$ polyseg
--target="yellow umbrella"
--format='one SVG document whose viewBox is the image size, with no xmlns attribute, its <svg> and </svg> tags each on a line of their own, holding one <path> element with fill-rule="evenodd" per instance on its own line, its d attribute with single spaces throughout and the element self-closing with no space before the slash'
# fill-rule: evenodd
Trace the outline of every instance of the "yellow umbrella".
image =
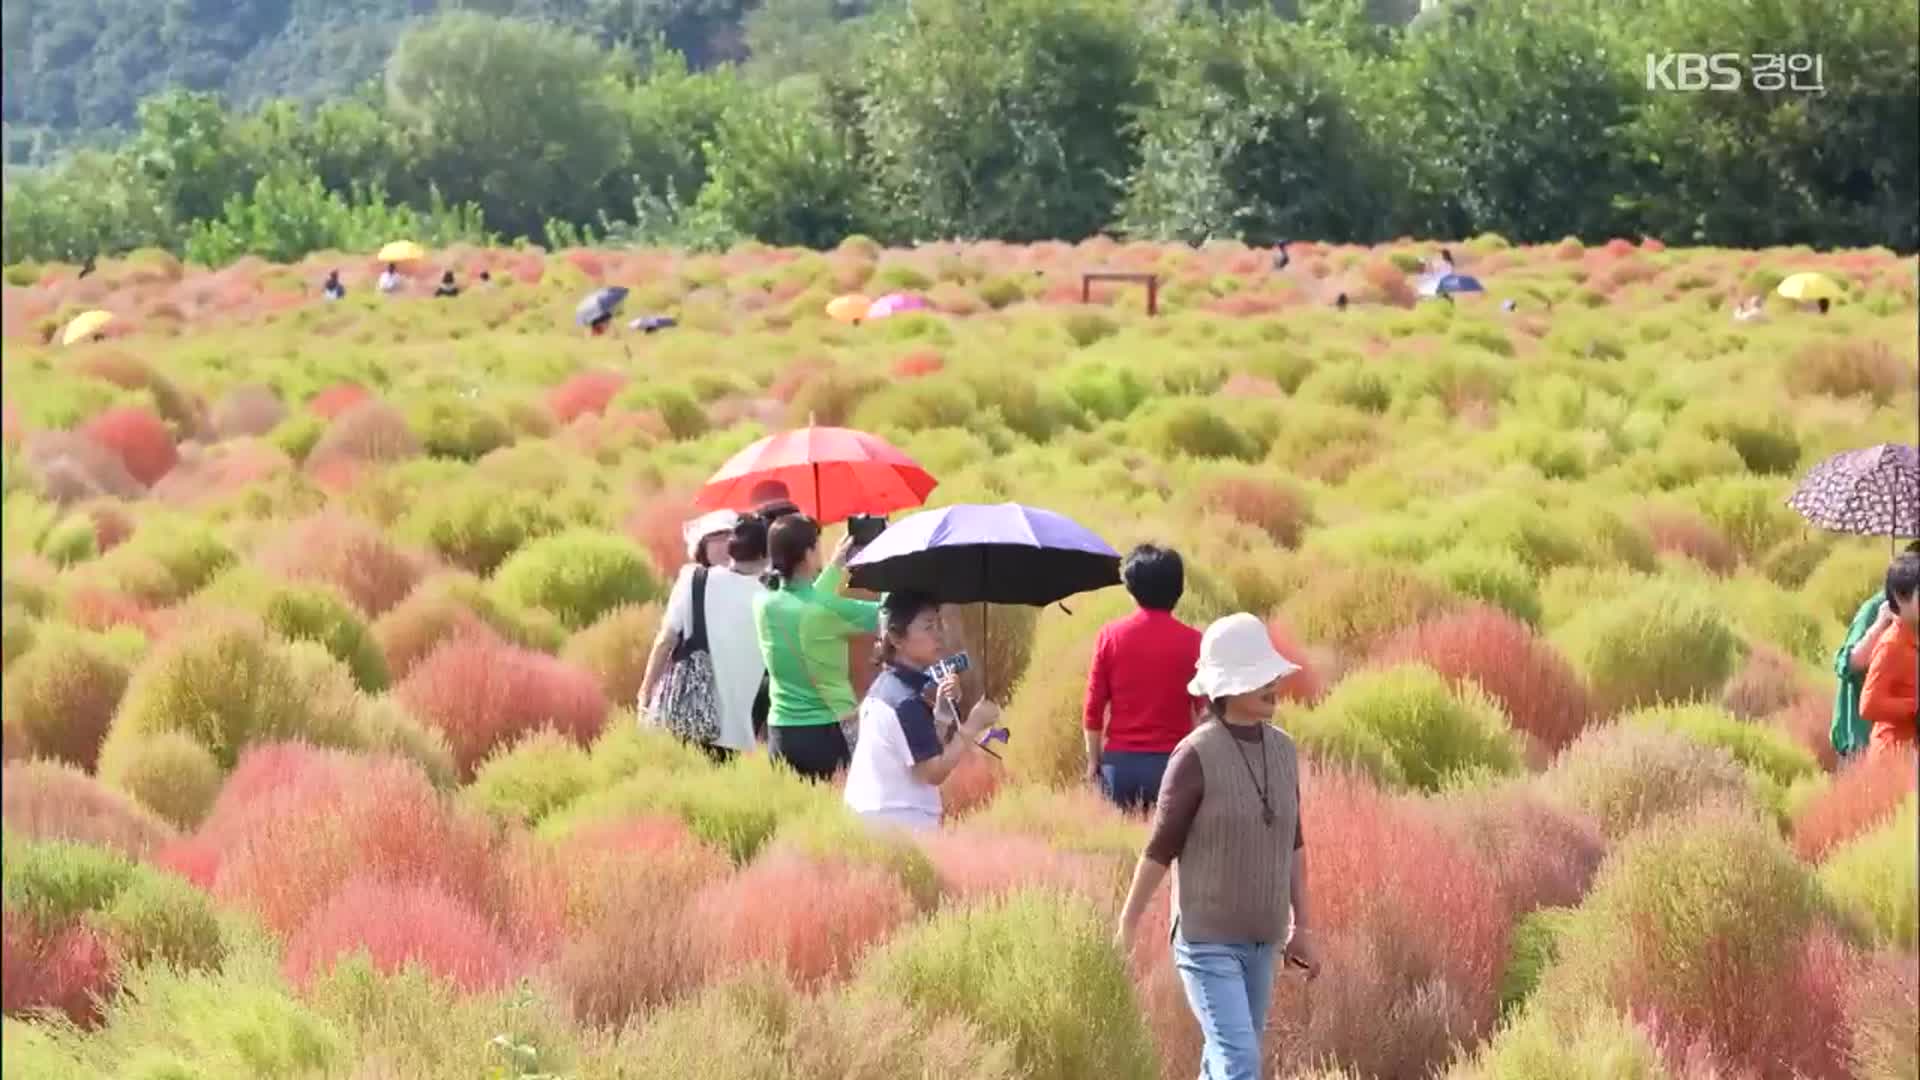
<svg viewBox="0 0 1920 1080">
<path fill-rule="evenodd" d="M 826 313 L 833 319 L 847 323 L 858 323 L 866 317 L 873 301 L 866 296 L 861 294 L 848 294 L 835 298 L 826 305 Z"/>
<path fill-rule="evenodd" d="M 382 262 L 394 263 L 414 261 L 425 258 L 426 252 L 420 245 L 412 241 L 401 240 L 389 243 L 380 249 L 376 259 Z"/>
<path fill-rule="evenodd" d="M 112 322 L 114 317 L 111 313 L 104 310 L 95 309 L 83 313 L 71 320 L 62 335 L 61 342 L 63 346 L 69 346 L 92 337 Z"/>
<path fill-rule="evenodd" d="M 1792 275 L 1783 280 L 1777 288 L 1779 296 L 1798 301 L 1836 300 L 1844 297 L 1844 290 L 1830 278 L 1823 274 L 1815 272 L 1800 272 Z"/>
</svg>

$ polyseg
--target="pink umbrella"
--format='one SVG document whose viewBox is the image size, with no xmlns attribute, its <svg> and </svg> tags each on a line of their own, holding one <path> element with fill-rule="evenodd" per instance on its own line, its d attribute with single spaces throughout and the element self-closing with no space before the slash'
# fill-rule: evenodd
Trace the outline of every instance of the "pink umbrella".
<svg viewBox="0 0 1920 1080">
<path fill-rule="evenodd" d="M 901 312 L 925 309 L 930 306 L 927 300 L 920 295 L 909 293 L 892 293 L 881 297 L 872 304 L 868 311 L 868 320 L 883 318 Z"/>
</svg>

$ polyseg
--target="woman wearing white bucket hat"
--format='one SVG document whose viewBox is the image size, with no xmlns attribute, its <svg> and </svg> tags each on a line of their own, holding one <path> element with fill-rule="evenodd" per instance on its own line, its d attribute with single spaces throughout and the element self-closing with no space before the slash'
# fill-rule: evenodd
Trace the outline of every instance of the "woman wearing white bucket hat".
<svg viewBox="0 0 1920 1080">
<path fill-rule="evenodd" d="M 1157 804 L 1152 834 L 1135 872 L 1115 938 L 1123 953 L 1129 953 L 1140 917 L 1171 867 L 1174 875 L 1171 941 L 1175 963 L 1204 1039 L 1201 1080 L 1257 1080 L 1263 1073 L 1261 1039 L 1271 994 L 1275 948 L 1279 945 L 1288 963 L 1316 977 L 1320 965 L 1310 940 L 1296 752 L 1291 737 L 1269 723 L 1277 705 L 1275 686 L 1300 668 L 1276 651 L 1261 620 L 1243 612 L 1218 620 L 1206 629 L 1190 692 L 1209 701 L 1209 719 L 1180 742 L 1169 762 Z"/>
<path fill-rule="evenodd" d="M 758 579 L 766 564 L 767 527 L 759 518 L 743 519 L 732 511 L 717 511 L 687 522 L 683 529 L 691 562 L 676 579 L 643 677 L 638 704 L 643 716 L 655 711 L 657 695 L 683 644 L 706 652 L 712 667 L 713 705 L 717 734 L 699 745 L 718 761 L 755 747 L 754 708 L 765 672 L 752 624 L 752 601 L 764 589 Z"/>
</svg>

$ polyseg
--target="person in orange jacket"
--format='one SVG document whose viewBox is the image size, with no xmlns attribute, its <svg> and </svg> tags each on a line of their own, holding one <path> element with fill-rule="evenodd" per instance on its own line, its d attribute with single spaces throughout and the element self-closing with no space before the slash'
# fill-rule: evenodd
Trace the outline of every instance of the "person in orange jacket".
<svg viewBox="0 0 1920 1080">
<path fill-rule="evenodd" d="M 1876 754 L 1898 749 L 1913 750 L 1916 745 L 1916 722 L 1920 717 L 1920 555 L 1905 554 L 1896 559 L 1886 574 L 1885 601 L 1895 620 L 1876 642 L 1862 689 L 1860 708 L 1862 718 L 1871 725 L 1870 750 Z"/>
</svg>

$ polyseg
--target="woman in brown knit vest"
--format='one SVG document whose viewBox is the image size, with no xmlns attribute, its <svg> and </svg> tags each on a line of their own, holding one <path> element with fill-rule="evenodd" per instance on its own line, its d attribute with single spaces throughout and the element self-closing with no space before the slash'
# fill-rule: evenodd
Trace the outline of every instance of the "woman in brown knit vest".
<svg viewBox="0 0 1920 1080">
<path fill-rule="evenodd" d="M 1243 612 L 1220 620 L 1206 630 L 1190 692 L 1209 701 L 1210 719 L 1180 742 L 1166 767 L 1150 840 L 1137 866 L 1115 938 L 1124 955 L 1129 954 L 1139 918 L 1172 866 L 1174 870 L 1172 945 L 1175 963 L 1204 1038 L 1200 1080 L 1258 1080 L 1262 1073 L 1261 1037 L 1271 996 L 1276 945 L 1288 963 L 1315 977 L 1320 965 L 1310 939 L 1295 746 L 1289 736 L 1269 724 L 1277 704 L 1275 686 L 1300 669 L 1275 650 L 1262 622 Z"/>
</svg>

